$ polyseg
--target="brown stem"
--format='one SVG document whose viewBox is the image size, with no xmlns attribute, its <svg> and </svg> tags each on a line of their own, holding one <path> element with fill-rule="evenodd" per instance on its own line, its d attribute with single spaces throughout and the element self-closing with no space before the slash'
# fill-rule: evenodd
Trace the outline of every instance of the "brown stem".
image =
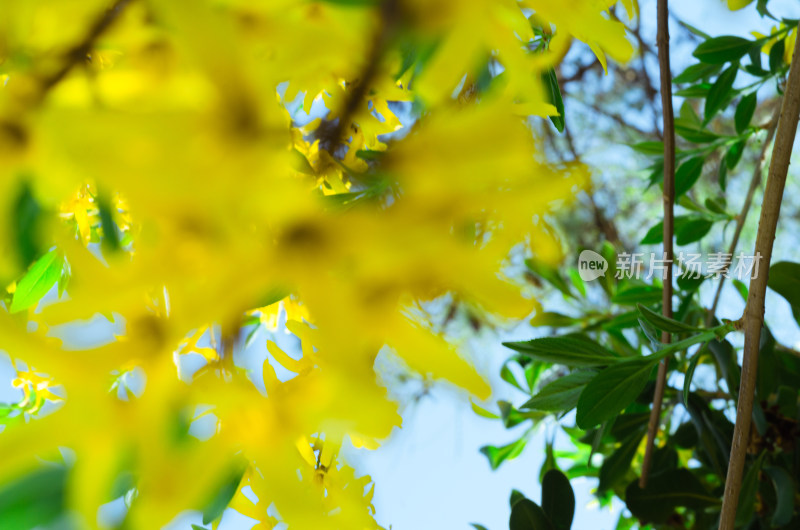
<svg viewBox="0 0 800 530">
<path fill-rule="evenodd" d="M 706 317 L 706 326 L 710 326 L 716 313 L 719 302 L 724 285 L 725 273 L 729 268 L 733 255 L 737 248 L 741 233 L 751 206 L 754 194 L 761 182 L 761 176 L 768 148 L 771 143 L 776 131 L 781 109 L 780 101 L 776 107 L 774 115 L 768 127 L 767 134 L 756 162 L 749 188 L 743 205 L 740 214 L 738 215 L 733 237 L 727 254 L 731 257 L 725 263 L 722 276 L 718 285 L 712 305 Z M 724 159 L 719 163 L 725 163 Z"/>
<path fill-rule="evenodd" d="M 663 124 L 664 154 L 663 207 L 664 207 L 663 234 L 664 258 L 666 266 L 664 270 L 662 302 L 662 314 L 668 318 L 672 318 L 672 264 L 673 260 L 674 204 L 675 141 L 671 83 L 672 79 L 670 67 L 668 21 L 668 0 L 658 0 L 658 27 L 657 40 L 660 71 Z M 654 445 L 659 426 L 669 358 L 660 361 L 650 418 L 640 481 L 640 488 L 646 488 Z M 669 332 L 662 332 L 662 343 L 669 343 L 671 338 Z"/>
<path fill-rule="evenodd" d="M 114 4 L 103 13 L 94 23 L 91 27 L 83 40 L 67 52 L 65 62 L 60 69 L 52 74 L 41 79 L 42 96 L 43 95 L 62 80 L 76 65 L 85 60 L 98 39 L 111 25 L 120 13 L 131 0 L 117 0 Z"/>
<path fill-rule="evenodd" d="M 751 424 L 757 372 L 760 336 L 763 323 L 768 272 L 785 184 L 800 113 L 800 61 L 796 44 L 777 128 L 776 137 L 763 200 L 755 247 L 755 260 L 758 270 L 754 269 L 750 284 L 749 294 L 744 316 L 744 328 L 745 336 L 742 371 L 736 420 L 724 493 L 719 530 L 734 530 L 736 514 Z"/>
<path fill-rule="evenodd" d="M 381 60 L 392 37 L 395 24 L 397 20 L 399 7 L 397 0 L 382 0 L 380 21 L 365 63 L 358 77 L 353 84 L 338 114 L 338 121 L 331 120 L 323 122 L 316 131 L 316 135 L 320 142 L 320 146 L 332 155 L 343 141 L 349 136 L 348 132 L 351 126 L 351 122 L 368 93 L 370 85 L 378 74 Z"/>
</svg>

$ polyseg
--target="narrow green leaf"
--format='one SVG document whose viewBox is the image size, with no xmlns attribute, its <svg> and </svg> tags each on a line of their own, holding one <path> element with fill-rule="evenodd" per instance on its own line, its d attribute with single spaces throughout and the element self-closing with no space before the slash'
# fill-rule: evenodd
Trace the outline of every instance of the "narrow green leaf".
<svg viewBox="0 0 800 530">
<path fill-rule="evenodd" d="M 710 88 L 711 84 L 707 82 L 703 82 L 698 84 L 682 89 L 675 91 L 674 95 L 677 96 L 689 98 L 703 98 L 707 95 Z"/>
<path fill-rule="evenodd" d="M 717 73 L 720 69 L 720 65 L 716 64 L 698 63 L 688 67 L 680 74 L 673 79 L 673 83 L 677 84 L 690 83 L 705 79 Z"/>
<path fill-rule="evenodd" d="M 794 507 L 795 489 L 794 480 L 785 468 L 774 466 L 766 466 L 764 471 L 770 478 L 774 486 L 777 502 L 771 521 L 772 526 L 778 528 L 783 527 L 791 521 L 793 514 Z"/>
<path fill-rule="evenodd" d="M 562 472 L 556 469 L 552 469 L 546 473 L 542 482 L 542 508 L 545 514 L 551 522 L 554 530 L 569 530 L 573 521 L 575 506 L 575 496 L 569 480 Z"/>
<path fill-rule="evenodd" d="M 655 303 L 661 300 L 662 296 L 662 290 L 660 287 L 648 285 L 634 285 L 620 290 L 611 299 L 612 303 L 623 305 L 635 305 L 639 303 Z"/>
<path fill-rule="evenodd" d="M 630 437 L 618 448 L 609 456 L 604 460 L 599 473 L 599 480 L 598 491 L 605 491 L 613 487 L 627 475 L 634 457 L 642 439 L 644 432 L 642 431 Z"/>
<path fill-rule="evenodd" d="M 687 469 L 673 469 L 654 475 L 650 478 L 647 488 L 641 489 L 638 484 L 638 480 L 633 481 L 626 489 L 626 504 L 631 513 L 642 521 L 657 524 L 664 523 L 674 511 L 676 507 L 682 506 L 696 510 L 701 510 L 709 506 L 719 504 L 719 499 L 708 493 L 695 475 Z"/>
<path fill-rule="evenodd" d="M 791 307 L 793 315 L 799 326 L 800 324 L 800 264 L 791 262 L 779 262 L 772 265 L 769 270 L 768 283 L 768 287 L 773 290 L 787 300 Z"/>
<path fill-rule="evenodd" d="M 676 124 L 675 129 L 676 134 L 690 142 L 694 143 L 703 144 L 712 142 L 720 138 L 720 136 L 708 130 L 695 127 L 687 127 Z M 707 91 L 697 96 L 698 97 L 706 97 Z"/>
<path fill-rule="evenodd" d="M 734 278 L 732 279 L 732 283 L 741 297 L 746 302 L 748 298 L 748 288 L 743 282 L 739 280 Z"/>
<path fill-rule="evenodd" d="M 528 499 L 522 499 L 513 506 L 509 522 L 509 530 L 554 530 L 553 526 L 540 506 Z"/>
<path fill-rule="evenodd" d="M 471 407 L 474 413 L 482 417 L 489 419 L 500 419 L 500 416 L 478 405 L 470 400 Z"/>
<path fill-rule="evenodd" d="M 569 374 L 563 377 L 560 377 L 546 385 L 532 398 L 520 407 L 522 409 L 531 409 L 555 412 L 568 411 L 576 406 L 581 392 L 587 383 L 594 378 L 597 372 L 589 370 L 581 370 Z"/>
<path fill-rule="evenodd" d="M 769 64 L 770 72 L 775 73 L 779 72 L 783 68 L 784 64 L 785 40 L 781 39 L 774 43 L 770 50 L 769 57 Z"/>
<path fill-rule="evenodd" d="M 637 307 L 641 315 L 649 322 L 658 329 L 662 331 L 666 331 L 672 333 L 677 333 L 701 331 L 700 328 L 694 327 L 664 316 L 656 312 L 641 304 L 637 304 Z"/>
<path fill-rule="evenodd" d="M 715 82 L 712 85 L 707 96 L 704 111 L 705 122 L 709 122 L 714 116 L 725 104 L 729 99 L 732 94 L 732 88 L 738 72 L 738 64 L 733 64 L 722 72 Z"/>
<path fill-rule="evenodd" d="M 521 492 L 515 489 L 512 489 L 510 496 L 509 502 L 511 509 L 518 502 L 526 498 Z"/>
<path fill-rule="evenodd" d="M 9 309 L 11 313 L 19 312 L 27 309 L 40 301 L 60 278 L 63 264 L 58 252 L 54 249 L 47 253 L 34 263 L 23 278 L 18 283 Z"/>
<path fill-rule="evenodd" d="M 564 105 L 557 77 L 554 69 L 550 68 L 548 71 L 542 74 L 542 79 L 545 86 L 545 91 L 548 102 L 554 105 L 559 114 L 558 116 L 550 116 L 551 121 L 559 132 L 563 132 L 565 127 L 565 113 Z"/>
<path fill-rule="evenodd" d="M 645 387 L 653 367 L 657 360 L 649 357 L 619 363 L 602 371 L 589 382 L 579 397 L 577 407 L 576 422 L 579 427 L 585 429 L 591 428 L 614 416 L 631 404 Z"/>
<path fill-rule="evenodd" d="M 67 470 L 63 467 L 48 466 L 39 469 L 3 486 L 0 490 L 0 527 L 11 529 L 18 529 L 41 528 L 46 527 L 64 512 L 66 503 L 66 490 Z"/>
<path fill-rule="evenodd" d="M 747 39 L 735 36 L 721 36 L 715 38 L 709 39 L 699 45 L 693 53 L 694 57 L 707 64 L 720 64 L 732 61 L 736 61 L 743 57 L 755 43 Z"/>
<path fill-rule="evenodd" d="M 513 442 L 503 446 L 496 446 L 488 445 L 481 447 L 480 452 L 486 456 L 490 464 L 491 469 L 495 470 L 505 461 L 514 459 L 520 455 L 524 449 L 528 439 L 524 436 Z"/>
<path fill-rule="evenodd" d="M 718 183 L 719 181 L 720 188 L 723 192 L 726 191 L 727 181 L 727 164 L 719 164 Z"/>
<path fill-rule="evenodd" d="M 736 516 L 736 526 L 746 526 L 754 516 L 755 512 L 755 504 L 758 488 L 759 476 L 766 451 L 762 451 L 752 464 L 743 478 L 739 496 L 738 506 Z"/>
<path fill-rule="evenodd" d="M 203 512 L 203 525 L 208 524 L 220 518 L 230 502 L 238 490 L 245 471 L 245 465 L 236 465 L 224 479 L 219 488 L 214 494 L 210 502 L 208 502 Z"/>
<path fill-rule="evenodd" d="M 713 221 L 701 218 L 697 218 L 687 222 L 678 230 L 676 230 L 676 244 L 681 246 L 686 245 L 701 239 L 710 231 L 713 226 Z"/>
<path fill-rule="evenodd" d="M 688 407 L 688 402 L 693 376 L 699 361 L 705 352 L 705 347 L 702 347 L 693 357 L 688 366 L 684 377 L 683 396 L 683 404 Z"/>
<path fill-rule="evenodd" d="M 102 195 L 98 195 L 97 201 L 103 236 L 102 242 L 103 246 L 111 251 L 118 251 L 120 248 L 120 237 L 119 230 L 113 218 L 112 206 L 109 200 Z"/>
<path fill-rule="evenodd" d="M 755 91 L 741 98 L 736 108 L 734 119 L 736 132 L 741 135 L 749 125 L 751 121 L 757 106 L 757 95 Z"/>
<path fill-rule="evenodd" d="M 553 312 L 548 312 L 538 312 L 530 319 L 530 324 L 535 327 L 567 327 L 572 326 L 581 322 L 581 320 L 564 314 Z"/>
<path fill-rule="evenodd" d="M 664 151 L 664 147 L 663 142 L 659 141 L 646 141 L 635 144 L 631 146 L 634 150 L 640 153 L 648 155 L 663 155 Z"/>
<path fill-rule="evenodd" d="M 18 254 L 23 268 L 27 268 L 36 258 L 40 251 L 39 230 L 42 217 L 42 210 L 32 191 L 30 184 L 25 179 L 14 204 L 13 210 L 9 225 L 11 229 L 10 233 L 14 235 Z"/>
<path fill-rule="evenodd" d="M 697 181 L 701 175 L 705 158 L 700 156 L 696 156 L 682 163 L 677 169 L 675 175 L 675 196 L 679 197 L 688 191 Z"/>
<path fill-rule="evenodd" d="M 583 366 L 596 366 L 612 364 L 619 359 L 614 353 L 583 335 L 577 334 L 569 334 L 564 336 L 554 337 L 546 337 L 523 342 L 505 342 L 503 345 L 522 354 L 540 361 L 578 367 Z"/>
<path fill-rule="evenodd" d="M 741 159 L 747 141 L 747 137 L 730 146 L 726 154 L 725 159 L 725 164 L 729 170 L 733 170 Z"/>
</svg>

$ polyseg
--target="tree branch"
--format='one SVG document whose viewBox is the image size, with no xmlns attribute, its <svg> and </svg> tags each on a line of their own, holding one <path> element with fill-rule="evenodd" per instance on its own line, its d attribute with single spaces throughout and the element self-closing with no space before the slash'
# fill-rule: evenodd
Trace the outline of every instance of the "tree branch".
<svg viewBox="0 0 800 530">
<path fill-rule="evenodd" d="M 669 19 L 668 0 L 658 0 L 658 28 L 657 39 L 660 74 L 663 123 L 664 155 L 663 205 L 664 209 L 663 232 L 664 259 L 666 266 L 664 270 L 662 302 L 662 314 L 668 318 L 672 318 L 672 278 L 674 215 L 674 200 L 675 146 L 674 117 L 672 99 L 672 79 L 670 66 L 668 19 Z M 655 439 L 658 432 L 669 359 L 665 358 L 659 364 L 652 409 L 649 422 L 647 440 L 639 486 L 644 489 L 647 485 Z M 662 332 L 662 343 L 669 343 L 671 339 L 670 333 Z"/>
<path fill-rule="evenodd" d="M 764 316 L 768 272 L 785 184 L 800 113 L 800 61 L 796 44 L 777 128 L 776 137 L 761 212 L 754 253 L 760 270 L 751 279 L 748 299 L 743 318 L 745 335 L 743 361 L 736 420 L 732 443 L 731 454 L 725 486 L 719 530 L 734 530 L 736 514 L 751 424 L 757 374 L 759 345 Z"/>
<path fill-rule="evenodd" d="M 781 109 L 780 101 L 776 107 L 773 117 L 768 127 L 767 134 L 756 162 L 749 188 L 743 205 L 740 213 L 737 218 L 734 234 L 727 254 L 732 257 L 736 250 L 742 230 L 751 206 L 755 191 L 761 183 L 761 176 L 768 148 L 771 143 L 776 131 Z M 706 326 L 710 326 L 715 315 L 724 285 L 725 278 L 724 274 L 730 268 L 730 258 L 724 265 L 723 273 L 720 279 L 712 305 L 706 317 Z M 724 159 L 719 163 L 725 163 Z"/>
<path fill-rule="evenodd" d="M 120 13 L 131 0 L 116 0 L 116 2 L 101 15 L 94 23 L 83 40 L 66 53 L 66 61 L 59 70 L 50 75 L 41 78 L 41 92 L 42 96 L 48 92 L 51 88 L 57 84 L 78 64 L 82 61 L 84 61 L 99 37 L 108 29 Z"/>
</svg>

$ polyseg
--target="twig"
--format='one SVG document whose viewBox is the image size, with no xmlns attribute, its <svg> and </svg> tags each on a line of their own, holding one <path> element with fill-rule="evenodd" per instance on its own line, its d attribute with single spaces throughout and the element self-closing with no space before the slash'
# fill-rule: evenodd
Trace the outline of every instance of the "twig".
<svg viewBox="0 0 800 530">
<path fill-rule="evenodd" d="M 338 121 L 329 120 L 321 123 L 315 134 L 320 142 L 320 146 L 332 155 L 339 146 L 349 135 L 345 135 L 351 126 L 351 122 L 367 94 L 371 84 L 379 72 L 380 62 L 393 35 L 399 7 L 397 0 L 383 0 L 380 13 L 381 15 L 368 56 L 363 68 L 348 94 L 342 107 L 338 113 Z"/>
<path fill-rule="evenodd" d="M 727 255 L 732 257 L 736 250 L 743 227 L 750 209 L 755 192 L 761 182 L 761 176 L 768 148 L 771 143 L 776 131 L 781 109 L 780 101 L 776 107 L 773 117 L 768 127 L 767 134 L 756 162 L 749 188 L 743 205 L 740 214 L 738 215 L 733 238 L 729 247 Z M 731 259 L 728 259 L 724 265 L 722 276 L 718 285 L 712 305 L 706 317 L 706 326 L 710 326 L 715 315 L 724 285 L 725 275 L 731 264 Z M 719 163 L 725 163 L 724 159 Z"/>
<path fill-rule="evenodd" d="M 669 19 L 668 0 L 658 0 L 658 28 L 657 39 L 660 74 L 663 124 L 664 154 L 663 205 L 664 209 L 663 230 L 663 240 L 665 267 L 664 272 L 662 302 L 662 314 L 668 318 L 672 318 L 672 264 L 673 260 L 674 200 L 675 145 L 674 118 L 672 100 L 672 78 L 670 68 L 668 20 Z M 655 390 L 650 418 L 640 481 L 640 488 L 646 488 L 654 445 L 659 426 L 664 390 L 666 385 L 667 369 L 669 359 L 665 358 L 659 364 Z M 662 332 L 662 343 L 669 343 L 671 339 L 670 332 Z"/>
<path fill-rule="evenodd" d="M 751 424 L 757 374 L 759 345 L 764 316 L 768 272 L 785 184 L 800 113 L 800 61 L 796 44 L 777 128 L 776 137 L 762 206 L 755 247 L 755 255 L 759 265 L 758 273 L 751 279 L 748 299 L 743 317 L 745 334 L 742 373 L 730 459 L 725 486 L 719 530 L 734 530 L 736 513 Z"/>
<path fill-rule="evenodd" d="M 120 13 L 131 0 L 118 0 L 96 20 L 83 40 L 66 53 L 66 61 L 61 68 L 49 76 L 44 76 L 41 81 L 42 96 L 54 86 L 60 82 L 74 67 L 82 61 L 84 61 L 99 37 L 108 29 Z"/>
</svg>

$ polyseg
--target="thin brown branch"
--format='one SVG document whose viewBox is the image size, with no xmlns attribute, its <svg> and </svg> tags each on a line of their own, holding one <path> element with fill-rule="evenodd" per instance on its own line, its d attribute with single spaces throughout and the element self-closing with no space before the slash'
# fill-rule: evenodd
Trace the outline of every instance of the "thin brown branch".
<svg viewBox="0 0 800 530">
<path fill-rule="evenodd" d="M 731 260 L 737 248 L 741 233 L 750 209 L 755 192 L 761 183 L 761 178 L 764 164 L 767 152 L 775 134 L 780 114 L 781 106 L 780 101 L 776 106 L 773 117 L 767 130 L 767 135 L 755 163 L 754 169 L 749 188 L 743 205 L 741 211 L 737 217 L 734 233 L 727 254 L 731 259 L 727 260 L 724 266 L 722 275 L 715 294 L 712 305 L 706 317 L 706 326 L 710 326 L 714 318 L 719 302 L 724 285 L 725 275 L 730 266 Z M 724 159 L 719 163 L 725 163 Z"/>
<path fill-rule="evenodd" d="M 745 334 L 742 373 L 739 391 L 739 397 L 730 458 L 725 486 L 719 530 L 734 530 L 737 507 L 750 432 L 757 374 L 759 346 L 764 315 L 768 273 L 785 184 L 800 113 L 800 61 L 796 44 L 777 128 L 776 137 L 763 200 L 756 240 L 755 253 L 758 270 L 751 279 L 748 299 L 744 314 L 744 330 Z"/>
<path fill-rule="evenodd" d="M 399 7 L 397 0 L 383 0 L 380 21 L 374 35 L 372 44 L 362 70 L 355 81 L 337 115 L 338 120 L 324 121 L 316 131 L 316 135 L 320 142 L 320 146 L 333 155 L 339 145 L 349 137 L 348 131 L 355 115 L 363 103 L 372 82 L 379 72 L 380 63 L 393 36 L 395 23 L 399 16 L 398 11 Z"/>
<path fill-rule="evenodd" d="M 68 73 L 77 65 L 86 60 L 99 37 L 111 26 L 121 12 L 132 0 L 117 0 L 114 4 L 103 13 L 92 25 L 83 40 L 77 44 L 67 52 L 64 64 L 56 71 L 50 75 L 42 77 L 40 81 L 42 96 L 67 76 Z"/>
<path fill-rule="evenodd" d="M 662 302 L 662 314 L 668 318 L 672 318 L 672 279 L 674 216 L 674 201 L 675 145 L 674 118 L 672 100 L 672 79 L 670 67 L 668 20 L 669 19 L 668 0 L 658 0 L 658 27 L 657 40 L 660 71 L 663 124 L 664 154 L 663 205 L 664 209 L 663 232 L 664 259 L 666 266 L 664 270 Z M 664 390 L 666 385 L 667 369 L 669 358 L 660 361 L 650 419 L 640 482 L 640 488 L 646 488 L 655 440 L 659 428 Z M 662 332 L 662 342 L 669 343 L 671 339 L 670 333 Z"/>
</svg>

